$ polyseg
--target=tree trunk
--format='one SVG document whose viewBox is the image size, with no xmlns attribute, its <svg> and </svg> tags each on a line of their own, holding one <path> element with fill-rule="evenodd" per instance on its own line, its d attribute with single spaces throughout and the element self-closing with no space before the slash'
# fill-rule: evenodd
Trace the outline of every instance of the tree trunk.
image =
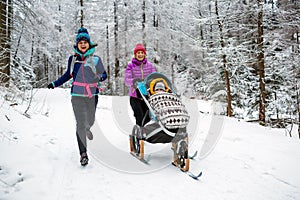
<svg viewBox="0 0 300 200">
<path fill-rule="evenodd" d="M 222 58 L 223 66 L 225 75 L 225 79 L 227 95 L 227 116 L 231 117 L 232 115 L 232 105 L 231 100 L 232 102 L 231 91 L 230 84 L 229 73 L 226 66 L 227 65 L 227 61 L 225 53 L 224 55 L 223 53 Z M 225 46 L 223 35 L 223 28 L 222 23 L 219 16 L 218 7 L 218 0 L 216 0 L 215 3 L 215 7 L 216 11 L 217 19 L 220 35 L 220 44 L 222 48 L 223 50 Z"/>
<path fill-rule="evenodd" d="M 154 51 L 157 52 L 158 52 L 159 45 L 159 41 L 158 37 L 155 36 L 158 34 L 159 30 L 159 15 L 158 15 L 156 10 L 156 6 L 154 6 L 154 12 L 153 21 L 153 25 L 155 29 L 155 35 L 152 37 L 155 39 L 153 39 L 155 42 L 154 47 Z M 159 60 L 156 56 L 153 61 L 155 64 L 159 64 Z"/>
<path fill-rule="evenodd" d="M 39 47 L 40 41 L 39 37 L 38 39 L 37 37 L 37 41 L 38 42 L 34 43 L 34 36 L 33 34 L 32 47 L 31 55 L 30 60 L 30 64 L 28 65 L 32 66 L 33 62 L 33 56 L 35 56 L 36 60 L 37 69 L 36 76 L 36 80 L 38 83 L 41 79 L 42 81 L 43 75 L 43 71 L 41 67 L 42 57 L 41 52 Z M 36 51 L 34 54 L 34 50 Z"/>
<path fill-rule="evenodd" d="M 125 16 L 124 27 L 125 25 L 124 32 L 124 57 L 126 61 L 129 57 L 128 44 L 128 37 L 127 39 L 128 35 L 128 11 L 129 11 L 127 7 L 127 3 L 125 1 L 124 4 Z M 123 82 L 123 95 L 125 96 L 128 92 L 128 87 L 126 87 L 125 82 L 124 80 Z M 121 62 L 124 63 L 124 61 Z"/>
<path fill-rule="evenodd" d="M 84 27 L 83 20 L 84 17 L 83 14 L 84 16 L 83 11 L 83 0 L 80 0 L 80 27 Z"/>
<path fill-rule="evenodd" d="M 300 98 L 299 100 L 300 96 L 299 98 L 299 92 L 297 84 L 297 81 L 296 83 L 296 99 L 297 103 L 296 101 L 297 105 L 298 119 L 298 134 L 300 140 Z"/>
<path fill-rule="evenodd" d="M 29 61 L 29 66 L 32 66 L 32 64 L 34 53 L 34 35 L 32 35 L 31 48 L 30 60 Z"/>
<path fill-rule="evenodd" d="M 114 3 L 114 37 L 115 53 L 115 75 L 116 81 L 118 77 L 119 78 L 120 65 L 119 62 L 119 50 L 118 45 L 119 47 L 118 40 L 118 1 L 116 0 Z"/>
<path fill-rule="evenodd" d="M 259 85 L 260 91 L 259 110 L 259 124 L 264 126 L 265 124 L 265 109 L 266 97 L 265 84 L 264 77 L 265 79 L 264 60 L 263 40 L 263 4 L 262 0 L 258 0 L 258 41 L 257 39 L 258 47 L 258 65 L 259 75 L 259 79 L 260 87 Z"/>
<path fill-rule="evenodd" d="M 106 40 L 107 44 L 106 51 L 107 65 L 107 69 L 108 83 L 108 87 L 107 85 L 108 91 L 109 89 L 111 93 L 112 92 L 111 89 L 111 76 L 110 63 L 109 65 L 110 61 L 109 46 L 109 33 L 108 24 L 106 27 Z"/>
<path fill-rule="evenodd" d="M 298 90 L 297 88 L 297 99 L 298 103 L 297 101 L 298 105 L 298 130 L 299 140 L 300 138 L 300 101 L 299 97 L 300 99 Z M 299 51 L 299 33 L 297 30 L 297 48 L 298 56 L 300 52 Z"/>
<path fill-rule="evenodd" d="M 7 75 L 8 76 L 7 85 L 7 87 L 9 83 L 8 83 L 10 75 L 10 71 L 11 55 L 11 50 L 12 52 L 11 45 L 11 31 L 13 24 L 12 25 L 13 9 L 12 0 L 7 0 L 8 4 L 8 18 L 7 23 L 8 21 L 7 34 L 7 49 L 8 49 L 6 58 L 7 60 L 7 64 L 8 64 L 5 72 Z"/>
<path fill-rule="evenodd" d="M 298 134 L 300 140 L 300 101 L 299 97 L 300 98 L 298 85 L 297 78 L 296 80 L 296 84 L 295 82 L 296 88 L 296 93 L 297 103 L 298 119 Z M 296 37 L 296 44 L 298 44 L 294 46 L 297 46 L 295 50 L 295 51 L 299 56 L 300 51 L 299 50 L 299 33 L 297 30 Z M 296 69 L 295 70 L 296 72 Z"/>
<path fill-rule="evenodd" d="M 209 39 L 210 43 L 209 41 L 209 47 L 212 48 L 213 48 L 213 41 L 212 43 L 213 39 L 213 24 L 212 20 L 210 20 L 209 31 Z M 210 19 L 212 19 L 212 8 L 210 3 L 209 6 Z"/>
<path fill-rule="evenodd" d="M 145 12 L 146 8 L 146 2 L 147 1 L 143 0 L 142 11 L 142 27 L 143 39 L 143 43 L 146 49 L 146 31 L 145 29 L 146 25 L 146 10 Z"/>
<path fill-rule="evenodd" d="M 24 23 L 26 19 L 26 15 L 23 21 L 21 30 L 17 43 L 16 48 L 13 58 L 14 61 L 16 59 L 17 55 L 20 45 L 21 40 L 23 33 L 25 23 Z"/>
<path fill-rule="evenodd" d="M 46 79 L 48 83 L 50 81 L 49 76 L 48 60 L 47 56 L 45 55 L 47 54 L 43 54 L 43 61 L 44 73 L 43 78 L 47 78 Z"/>
<path fill-rule="evenodd" d="M 1 12 L 0 19 L 0 54 L 2 54 L 0 58 L 0 84 L 5 84 L 3 85 L 7 87 L 9 86 L 10 68 L 10 50 L 11 52 L 10 45 L 10 33 L 11 19 L 12 13 L 11 15 L 12 9 L 11 0 L 7 0 L 9 1 L 1 1 L 0 4 L 0 14 Z"/>
<path fill-rule="evenodd" d="M 61 53 L 62 51 L 62 47 L 60 43 L 58 51 L 56 55 L 56 63 L 57 67 L 56 72 L 54 75 L 55 79 L 56 77 L 60 77 L 62 74 L 61 75 L 62 67 L 62 63 L 61 65 L 62 61 L 61 63 L 62 57 Z M 58 20 L 58 24 L 57 26 L 60 36 L 62 31 L 61 25 L 62 23 L 60 17 Z M 62 11 L 61 13 L 61 7 L 60 2 L 61 4 L 60 0 L 58 6 L 58 11 L 61 15 Z M 51 79 L 53 78 L 51 77 L 50 77 Z"/>
<path fill-rule="evenodd" d="M 6 62 L 5 60 L 6 42 L 7 42 L 6 39 L 6 10 L 7 4 L 6 6 L 6 1 L 0 1 L 0 14 L 1 12 L 0 19 L 0 83 L 1 85 L 6 82 L 5 81 L 7 77 L 4 70 L 7 64 L 4 62 Z"/>
<path fill-rule="evenodd" d="M 128 46 L 127 38 L 128 34 L 128 18 L 127 13 L 126 11 L 125 18 L 125 23 L 124 21 L 125 26 L 124 33 L 125 34 L 124 38 L 124 42 L 125 50 L 124 48 L 125 55 L 125 59 L 127 59 L 129 55 Z M 127 5 L 125 2 L 125 10 L 128 11 Z"/>
</svg>

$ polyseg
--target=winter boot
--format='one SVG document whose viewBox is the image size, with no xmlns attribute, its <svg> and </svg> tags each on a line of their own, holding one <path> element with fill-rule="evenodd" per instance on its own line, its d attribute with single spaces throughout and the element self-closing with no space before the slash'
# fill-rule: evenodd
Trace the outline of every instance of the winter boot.
<svg viewBox="0 0 300 200">
<path fill-rule="evenodd" d="M 182 171 L 187 171 L 189 170 L 189 166 L 188 149 L 188 142 L 187 138 L 177 141 L 176 143 L 172 142 L 172 146 L 171 149 L 172 149 L 174 153 L 173 160 L 172 164 L 175 166 L 179 167 Z"/>
<path fill-rule="evenodd" d="M 86 166 L 87 165 L 89 160 L 87 154 L 88 153 L 82 153 L 81 155 L 80 162 L 82 166 Z"/>
</svg>

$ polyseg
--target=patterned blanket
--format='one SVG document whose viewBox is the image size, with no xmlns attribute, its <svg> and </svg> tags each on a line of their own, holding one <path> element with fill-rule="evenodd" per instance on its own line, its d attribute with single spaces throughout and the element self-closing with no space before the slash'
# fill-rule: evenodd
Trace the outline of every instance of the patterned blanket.
<svg viewBox="0 0 300 200">
<path fill-rule="evenodd" d="M 190 118 L 187 111 L 185 107 L 182 103 L 180 99 L 176 94 L 172 93 L 161 92 L 153 95 L 149 97 L 149 101 L 150 105 L 154 111 L 154 113 L 156 116 L 157 120 L 161 121 L 165 128 L 170 129 L 180 128 L 184 128 L 188 125 L 189 119 Z"/>
</svg>

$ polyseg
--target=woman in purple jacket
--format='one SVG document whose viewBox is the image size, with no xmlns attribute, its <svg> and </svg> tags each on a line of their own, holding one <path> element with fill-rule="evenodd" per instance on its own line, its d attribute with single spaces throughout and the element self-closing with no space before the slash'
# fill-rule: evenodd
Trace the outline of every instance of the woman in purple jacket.
<svg viewBox="0 0 300 200">
<path fill-rule="evenodd" d="M 137 81 L 145 80 L 144 79 L 148 75 L 153 72 L 156 72 L 156 70 L 152 64 L 148 61 L 147 60 L 146 55 L 146 51 L 143 45 L 141 44 L 137 44 L 134 50 L 134 57 L 131 62 L 132 63 L 129 63 L 126 69 L 125 76 L 125 83 L 129 88 L 130 104 L 134 113 L 137 125 L 142 126 L 149 122 L 150 120 L 149 115 L 145 116 L 148 109 L 148 108 L 138 92 L 135 88 L 134 86 Z M 143 118 L 146 117 L 145 119 Z"/>
</svg>

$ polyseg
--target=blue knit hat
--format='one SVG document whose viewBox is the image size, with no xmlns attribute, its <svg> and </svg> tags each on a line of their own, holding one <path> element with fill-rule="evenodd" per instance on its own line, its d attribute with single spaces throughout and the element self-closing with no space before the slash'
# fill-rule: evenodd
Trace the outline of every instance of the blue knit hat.
<svg viewBox="0 0 300 200">
<path fill-rule="evenodd" d="M 76 38 L 76 45 L 77 45 L 79 41 L 84 40 L 85 40 L 91 45 L 90 37 L 88 32 L 86 28 L 80 28 L 78 31 Z"/>
</svg>

